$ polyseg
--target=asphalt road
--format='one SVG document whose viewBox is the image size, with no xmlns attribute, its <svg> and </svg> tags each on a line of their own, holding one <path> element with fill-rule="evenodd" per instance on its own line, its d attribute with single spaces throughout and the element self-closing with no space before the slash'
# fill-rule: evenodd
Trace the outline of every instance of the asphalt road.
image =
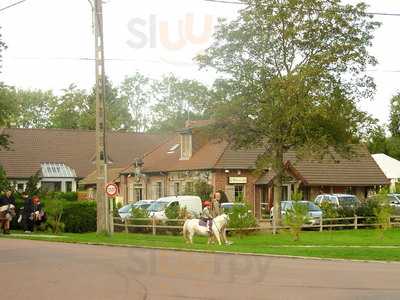
<svg viewBox="0 0 400 300">
<path fill-rule="evenodd" d="M 53 243 L 23 240 L 0 239 L 0 299 L 10 300 L 17 299 L 66 299 L 70 300 L 83 299 L 95 300 L 104 299 L 160 299 L 164 300 L 177 299 L 324 299 L 400 299 L 400 264 L 311 260 L 212 254 L 190 253 L 141 249 Z"/>
</svg>

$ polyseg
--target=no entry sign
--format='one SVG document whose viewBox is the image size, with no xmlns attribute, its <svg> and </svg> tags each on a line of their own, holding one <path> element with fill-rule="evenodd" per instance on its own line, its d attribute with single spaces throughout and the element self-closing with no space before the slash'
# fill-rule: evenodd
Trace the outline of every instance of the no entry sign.
<svg viewBox="0 0 400 300">
<path fill-rule="evenodd" d="M 117 195 L 118 191 L 118 189 L 117 185 L 116 185 L 112 183 L 108 184 L 107 183 L 106 189 L 106 193 L 109 197 L 113 197 Z"/>
</svg>

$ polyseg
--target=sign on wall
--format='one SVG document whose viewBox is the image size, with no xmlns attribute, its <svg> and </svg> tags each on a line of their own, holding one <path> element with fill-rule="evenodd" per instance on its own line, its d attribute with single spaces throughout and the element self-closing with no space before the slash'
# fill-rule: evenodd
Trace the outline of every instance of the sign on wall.
<svg viewBox="0 0 400 300">
<path fill-rule="evenodd" d="M 247 182 L 247 177 L 229 177 L 229 184 L 246 184 Z"/>
</svg>

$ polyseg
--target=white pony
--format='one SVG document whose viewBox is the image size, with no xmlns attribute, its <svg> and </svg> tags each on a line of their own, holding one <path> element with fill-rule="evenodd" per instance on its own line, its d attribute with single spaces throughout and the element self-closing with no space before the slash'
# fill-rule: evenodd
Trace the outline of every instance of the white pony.
<svg viewBox="0 0 400 300">
<path fill-rule="evenodd" d="M 199 224 L 200 220 L 198 219 L 189 219 L 185 221 L 183 228 L 183 236 L 187 244 L 188 243 L 193 244 L 193 237 L 195 234 L 205 236 L 209 236 L 208 241 L 209 245 L 211 241 L 211 237 L 208 231 L 208 226 L 202 226 Z M 221 214 L 213 219 L 212 230 L 213 235 L 217 240 L 218 244 L 221 245 L 221 239 L 227 245 L 226 231 L 226 227 L 230 217 L 226 214 Z"/>
</svg>

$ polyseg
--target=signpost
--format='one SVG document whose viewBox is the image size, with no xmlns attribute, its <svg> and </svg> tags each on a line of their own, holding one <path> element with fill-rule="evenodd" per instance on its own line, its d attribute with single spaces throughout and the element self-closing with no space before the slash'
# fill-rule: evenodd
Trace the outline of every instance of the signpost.
<svg viewBox="0 0 400 300">
<path fill-rule="evenodd" d="M 118 193 L 118 188 L 116 184 L 110 183 L 108 185 L 107 183 L 106 190 L 106 194 L 111 198 L 115 197 Z"/>
</svg>

